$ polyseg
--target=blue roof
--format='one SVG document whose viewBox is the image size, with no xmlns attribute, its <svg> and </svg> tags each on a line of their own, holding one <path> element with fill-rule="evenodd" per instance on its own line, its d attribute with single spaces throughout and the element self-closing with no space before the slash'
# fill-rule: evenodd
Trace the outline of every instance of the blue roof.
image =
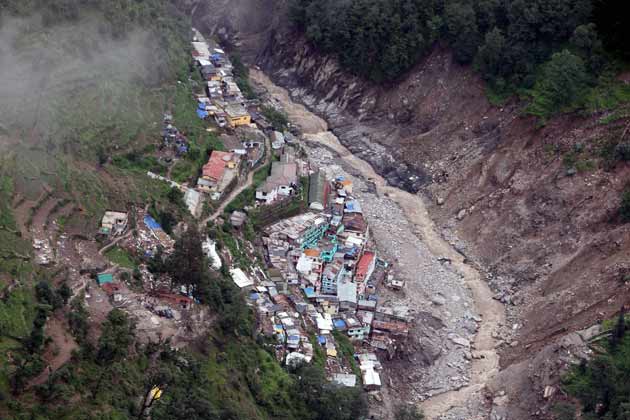
<svg viewBox="0 0 630 420">
<path fill-rule="evenodd" d="M 204 119 L 209 115 L 205 110 L 197 109 L 196 112 L 199 118 Z"/>
<path fill-rule="evenodd" d="M 362 211 L 361 207 L 359 202 L 355 200 L 351 201 L 346 202 L 345 209 L 346 207 L 346 212 L 354 212 L 361 213 Z"/>
<path fill-rule="evenodd" d="M 318 341 L 320 345 L 325 345 L 327 340 L 325 336 L 318 336 Z"/>
<path fill-rule="evenodd" d="M 251 300 L 258 300 L 260 296 L 259 295 L 259 294 L 254 292 L 252 293 L 251 293 L 249 297 L 250 297 Z"/>
<path fill-rule="evenodd" d="M 334 326 L 339 329 L 344 328 L 346 328 L 346 324 L 344 320 L 340 319 L 334 321 Z"/>
<path fill-rule="evenodd" d="M 303 288 L 304 292 L 307 297 L 308 298 L 315 297 L 315 291 L 313 287 L 307 287 Z"/>
<path fill-rule="evenodd" d="M 160 230 L 162 229 L 158 222 L 150 216 L 149 217 L 148 215 L 144 217 L 144 222 L 146 226 L 153 230 Z"/>
</svg>

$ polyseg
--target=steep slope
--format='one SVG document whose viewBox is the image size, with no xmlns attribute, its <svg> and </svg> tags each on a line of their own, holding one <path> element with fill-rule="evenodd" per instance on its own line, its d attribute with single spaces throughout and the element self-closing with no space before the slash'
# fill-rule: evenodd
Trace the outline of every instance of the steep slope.
<svg viewBox="0 0 630 420">
<path fill-rule="evenodd" d="M 502 376 L 497 391 L 508 390 L 510 418 L 530 418 L 532 405 L 542 407 L 543 387 L 557 383 L 557 371 L 571 359 L 565 356 L 568 351 L 579 352 L 581 340 L 573 333 L 613 314 L 630 299 L 626 279 L 630 234 L 628 226 L 620 222 L 616 212 L 628 175 L 626 164 L 605 162 L 603 155 L 621 141 L 628 123 L 628 109 L 559 116 L 540 128 L 534 118 L 523 116 L 521 103 L 511 102 L 499 108 L 486 100 L 483 82 L 467 67 L 456 65 L 449 51 L 438 47 L 398 83 L 378 87 L 341 71 L 334 58 L 322 55 L 285 27 L 261 33 L 242 28 L 236 42 L 252 38 L 254 43 L 244 42 L 240 48 L 251 58 L 257 52 L 257 63 L 281 86 L 288 87 L 293 96 L 324 117 L 343 144 L 353 153 L 368 161 L 390 184 L 425 193 L 435 201 L 430 214 L 467 257 L 483 264 L 491 273 L 488 280 L 500 299 L 509 304 L 508 325 L 499 333 L 505 340 L 501 353 Z"/>
</svg>

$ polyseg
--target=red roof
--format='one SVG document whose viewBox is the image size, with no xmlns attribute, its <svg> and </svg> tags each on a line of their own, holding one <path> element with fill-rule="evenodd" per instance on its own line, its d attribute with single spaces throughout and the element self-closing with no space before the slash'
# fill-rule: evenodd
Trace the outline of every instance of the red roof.
<svg viewBox="0 0 630 420">
<path fill-rule="evenodd" d="M 373 261 L 375 256 L 374 252 L 366 251 L 361 258 L 357 264 L 356 275 L 362 277 L 366 276 Z"/>
<path fill-rule="evenodd" d="M 202 171 L 202 175 L 204 178 L 208 178 L 216 182 L 220 181 L 223 176 L 227 162 L 224 158 L 228 158 L 231 159 L 231 153 L 218 151 L 213 151 L 207 164 L 203 166 Z"/>
<path fill-rule="evenodd" d="M 106 283 L 101 286 L 101 287 L 108 295 L 112 295 L 116 292 L 120 290 L 120 288 L 121 288 L 119 284 L 111 283 Z"/>
</svg>

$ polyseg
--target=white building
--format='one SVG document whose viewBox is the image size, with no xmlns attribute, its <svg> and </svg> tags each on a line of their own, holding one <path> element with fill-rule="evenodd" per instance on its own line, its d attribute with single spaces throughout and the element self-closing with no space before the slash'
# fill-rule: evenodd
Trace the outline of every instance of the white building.
<svg viewBox="0 0 630 420">
<path fill-rule="evenodd" d="M 256 199 L 265 203 L 265 204 L 269 204 L 281 197 L 289 196 L 294 190 L 294 186 L 298 183 L 297 174 L 297 165 L 293 162 L 289 163 L 281 162 L 273 162 L 272 165 L 271 173 L 265 182 L 256 192 Z"/>
<path fill-rule="evenodd" d="M 230 274 L 233 280 L 238 287 L 242 289 L 245 288 L 250 287 L 254 285 L 254 281 L 247 276 L 240 268 L 234 268 L 230 270 Z"/>
<path fill-rule="evenodd" d="M 222 262 L 220 257 L 216 250 L 216 242 L 215 242 L 208 238 L 205 239 L 207 240 L 202 243 L 202 250 L 204 254 L 211 262 L 211 267 L 215 270 L 219 270 L 222 266 Z"/>
</svg>

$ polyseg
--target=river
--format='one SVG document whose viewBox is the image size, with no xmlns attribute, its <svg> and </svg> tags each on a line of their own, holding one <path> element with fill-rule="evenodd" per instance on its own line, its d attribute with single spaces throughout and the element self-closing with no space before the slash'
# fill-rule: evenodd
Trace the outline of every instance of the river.
<svg viewBox="0 0 630 420">
<path fill-rule="evenodd" d="M 327 122 L 292 99 L 286 90 L 276 85 L 261 71 L 251 70 L 251 78 L 255 83 L 266 88 L 270 96 L 279 103 L 288 115 L 290 121 L 299 126 L 304 134 L 304 139 L 313 147 L 320 146 L 330 151 L 333 156 L 328 165 L 344 167 L 356 177 L 361 178 L 376 190 L 374 195 L 359 197 L 366 210 L 366 215 L 380 248 L 391 248 L 394 242 L 399 264 L 407 270 L 407 276 L 418 281 L 407 281 L 407 303 L 415 303 L 417 311 L 429 310 L 439 315 L 446 325 L 459 334 L 461 325 L 472 315 L 477 321 L 477 328 L 470 346 L 469 363 L 465 365 L 468 375 L 465 385 L 427 393 L 428 397 L 419 403 L 426 416 L 430 419 L 440 418 L 452 409 L 457 409 L 466 406 L 483 406 L 483 389 L 498 371 L 499 357 L 496 350 L 497 342 L 493 337 L 493 331 L 506 322 L 504 306 L 493 298 L 493 293 L 475 268 L 464 261 L 464 257 L 440 235 L 427 210 L 423 197 L 391 186 L 366 162 L 351 153 L 328 128 Z M 436 362 L 438 369 L 424 368 L 419 375 L 419 382 L 439 383 L 434 376 L 453 364 L 448 353 L 462 350 L 443 337 L 442 354 L 438 360 L 451 360 L 441 365 Z M 436 289 L 451 299 L 445 307 L 436 308 L 426 297 L 434 294 Z M 313 153 L 311 147 L 309 155 L 320 164 L 326 164 L 321 152 Z M 447 269 L 443 269 L 436 263 L 439 259 L 451 261 Z M 391 413 L 392 401 L 384 401 L 385 411 Z M 392 235 L 391 230 L 400 226 L 404 227 Z M 379 208 L 371 201 L 380 201 Z M 417 398 L 402 397 L 416 402 Z M 392 203 L 399 209 L 388 208 Z M 390 396 L 394 401 L 401 396 Z M 452 415 L 443 418 L 460 418 Z M 379 224 L 386 226 L 379 230 Z M 444 285 L 434 283 L 444 281 Z"/>
</svg>

